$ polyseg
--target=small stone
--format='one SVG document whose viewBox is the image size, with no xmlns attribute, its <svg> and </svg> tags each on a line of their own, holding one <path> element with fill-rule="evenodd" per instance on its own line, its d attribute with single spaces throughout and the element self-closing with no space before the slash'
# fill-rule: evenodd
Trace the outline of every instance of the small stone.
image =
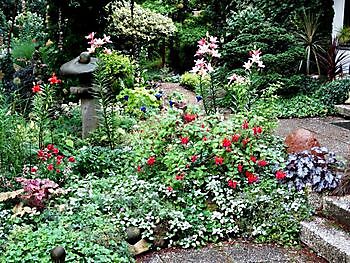
<svg viewBox="0 0 350 263">
<path fill-rule="evenodd" d="M 64 248 L 60 246 L 59 246 L 55 247 L 55 248 L 51 250 L 51 257 L 52 261 L 58 263 L 65 262 L 66 252 Z"/>
<path fill-rule="evenodd" d="M 145 252 L 149 250 L 151 246 L 152 245 L 148 243 L 143 239 L 142 239 L 137 242 L 137 243 L 133 245 L 129 245 L 129 251 L 134 255 L 138 255 Z"/>
<path fill-rule="evenodd" d="M 141 232 L 139 228 L 135 227 L 128 227 L 126 230 L 127 237 L 126 241 L 130 244 L 133 245 L 138 242 L 141 238 Z"/>
<path fill-rule="evenodd" d="M 308 130 L 304 129 L 299 129 L 293 131 L 293 132 L 288 135 L 287 136 L 285 140 L 285 144 L 287 147 L 287 152 L 290 153 L 295 153 L 300 152 L 305 150 L 309 150 L 313 147 L 319 147 L 320 145 L 316 138 L 314 133 L 313 133 Z"/>
</svg>

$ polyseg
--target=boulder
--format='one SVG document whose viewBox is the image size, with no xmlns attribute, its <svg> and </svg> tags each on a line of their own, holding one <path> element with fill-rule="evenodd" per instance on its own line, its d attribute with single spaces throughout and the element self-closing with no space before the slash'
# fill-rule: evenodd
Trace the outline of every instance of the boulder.
<svg viewBox="0 0 350 263">
<path fill-rule="evenodd" d="M 285 140 L 285 144 L 287 147 L 287 152 L 290 153 L 294 153 L 306 150 L 310 150 L 313 147 L 319 147 L 320 145 L 316 138 L 314 133 L 313 133 L 308 130 L 300 128 L 295 130 L 288 135 L 287 136 Z"/>
</svg>

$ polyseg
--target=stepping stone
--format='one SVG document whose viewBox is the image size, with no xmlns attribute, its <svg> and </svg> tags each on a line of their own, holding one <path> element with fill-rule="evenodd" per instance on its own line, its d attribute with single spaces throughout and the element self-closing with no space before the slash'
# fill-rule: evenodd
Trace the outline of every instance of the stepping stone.
<svg viewBox="0 0 350 263">
<path fill-rule="evenodd" d="M 338 222 L 348 227 L 350 227 L 350 196 L 336 197 L 338 196 L 327 196 L 329 197 L 324 197 L 323 208 L 323 212 L 324 214 L 333 218 Z"/>
<path fill-rule="evenodd" d="M 343 116 L 350 117 L 350 104 L 342 104 L 340 105 L 336 105 L 334 106 L 336 110 L 337 110 L 339 114 Z"/>
<path fill-rule="evenodd" d="M 313 221 L 307 222 L 305 221 L 301 223 L 301 235 L 300 233 L 301 241 L 304 243 L 317 253 L 328 261 L 332 263 L 350 263 L 350 235 L 344 231 L 335 227 L 331 222 L 323 218 L 315 217 Z"/>
</svg>

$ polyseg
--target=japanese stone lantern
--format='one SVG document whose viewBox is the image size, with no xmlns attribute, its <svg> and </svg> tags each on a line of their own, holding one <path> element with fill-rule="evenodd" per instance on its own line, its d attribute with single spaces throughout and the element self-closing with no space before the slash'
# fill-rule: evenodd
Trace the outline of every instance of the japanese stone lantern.
<svg viewBox="0 0 350 263">
<path fill-rule="evenodd" d="M 92 73 L 96 70 L 97 66 L 97 58 L 92 58 L 88 52 L 82 52 L 80 56 L 66 63 L 61 66 L 60 71 L 61 75 L 77 76 L 79 79 L 80 87 L 70 87 L 70 92 L 77 95 L 80 99 L 81 104 L 82 124 L 82 137 L 85 138 L 89 135 L 89 133 L 96 129 L 98 125 L 97 104 L 95 99 L 92 94 Z"/>
</svg>

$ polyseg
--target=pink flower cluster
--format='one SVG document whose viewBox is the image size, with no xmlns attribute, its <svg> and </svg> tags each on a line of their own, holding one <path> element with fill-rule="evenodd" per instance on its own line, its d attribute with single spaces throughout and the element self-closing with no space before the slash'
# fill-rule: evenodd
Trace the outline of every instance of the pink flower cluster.
<svg viewBox="0 0 350 263">
<path fill-rule="evenodd" d="M 110 36 L 106 36 L 105 33 L 103 38 L 95 38 L 95 32 L 92 32 L 88 35 L 84 37 L 88 40 L 89 40 L 88 44 L 91 46 L 87 49 L 89 53 L 93 53 L 95 52 L 97 48 L 101 48 L 104 45 L 113 42 L 110 40 Z M 112 52 L 111 50 L 105 47 L 103 47 L 103 52 L 107 54 L 111 54 Z"/>
<path fill-rule="evenodd" d="M 198 41 L 198 49 L 195 55 L 199 59 L 195 60 L 195 65 L 190 72 L 195 73 L 193 74 L 205 75 L 212 72 L 214 70 L 212 66 L 212 62 L 213 58 L 217 58 L 221 57 L 217 49 L 218 48 L 217 41 L 218 43 L 217 37 L 209 36 L 207 33 L 207 37 L 202 39 Z"/>
<path fill-rule="evenodd" d="M 258 50 L 253 50 L 249 52 L 249 56 L 250 54 L 251 58 L 249 58 L 248 62 L 245 62 L 243 66 L 246 70 L 250 71 L 251 67 L 255 64 L 253 63 L 257 64 L 257 67 L 260 68 L 264 68 L 265 66 L 262 61 L 260 56 L 261 52 L 260 49 L 256 49 Z"/>
<path fill-rule="evenodd" d="M 253 50 L 249 52 L 250 57 L 247 62 L 245 62 L 243 66 L 249 73 L 254 64 L 256 64 L 258 68 L 264 68 L 265 66 L 262 61 L 260 56 L 262 52 L 261 53 L 260 49 L 256 49 L 258 50 Z M 229 81 L 228 84 L 229 85 L 233 83 L 240 84 L 248 83 L 248 81 L 245 77 L 235 74 L 234 74 L 229 77 L 228 78 Z"/>
<path fill-rule="evenodd" d="M 29 206 L 39 208 L 43 208 L 44 206 L 44 202 L 48 199 L 50 195 L 54 190 L 59 188 L 59 185 L 52 181 L 48 179 L 28 179 L 21 177 L 15 179 L 18 182 L 22 185 L 24 192 L 25 193 L 21 195 L 21 199 L 23 199 Z"/>
</svg>

